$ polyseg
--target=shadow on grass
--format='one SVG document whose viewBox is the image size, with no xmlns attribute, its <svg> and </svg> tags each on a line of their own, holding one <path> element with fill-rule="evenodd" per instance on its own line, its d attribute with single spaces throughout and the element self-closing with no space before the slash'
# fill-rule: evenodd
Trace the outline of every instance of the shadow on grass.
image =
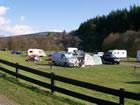
<svg viewBox="0 0 140 105">
<path fill-rule="evenodd" d="M 61 101 L 65 103 L 67 103 L 71 105 L 86 105 L 80 102 L 72 101 L 71 99 L 65 98 L 61 96 L 52 95 L 49 91 L 46 91 L 42 89 L 40 89 L 34 86 L 28 84 L 28 85 L 19 81 L 18 79 L 11 77 L 9 77 L 4 74 L 0 73 L 0 78 L 2 78 L 8 81 L 20 86 L 26 88 L 39 94 L 40 94 L 51 97 L 51 98 Z"/>
<path fill-rule="evenodd" d="M 36 65 L 40 65 L 49 66 L 47 63 L 36 63 Z"/>
<path fill-rule="evenodd" d="M 121 60 L 121 62 L 128 62 L 133 63 L 131 62 L 138 63 L 138 61 L 136 60 Z"/>
<path fill-rule="evenodd" d="M 132 63 L 140 63 L 137 61 L 127 61 L 125 62 Z M 123 60 L 123 62 L 124 62 L 124 61 Z"/>
<path fill-rule="evenodd" d="M 127 82 L 125 83 L 132 84 L 140 84 L 140 81 L 133 81 L 129 82 Z"/>
</svg>

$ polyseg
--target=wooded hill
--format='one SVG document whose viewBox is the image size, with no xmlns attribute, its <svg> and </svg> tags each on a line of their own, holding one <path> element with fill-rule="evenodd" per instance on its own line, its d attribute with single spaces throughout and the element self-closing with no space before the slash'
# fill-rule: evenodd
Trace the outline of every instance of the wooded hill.
<svg viewBox="0 0 140 105">
<path fill-rule="evenodd" d="M 132 56 L 135 56 L 137 50 L 140 49 L 140 7 L 133 5 L 135 6 L 131 6 L 129 10 L 125 9 L 113 11 L 107 15 L 99 16 L 96 17 L 88 20 L 82 23 L 81 24 L 78 29 L 69 33 L 63 32 L 48 32 L 40 33 L 29 35 L 16 36 L 3 38 L 0 38 L 0 48 L 7 48 L 11 50 L 26 50 L 29 48 L 41 48 L 47 50 L 63 50 L 67 47 L 72 46 L 77 47 L 84 50 L 85 51 L 91 52 L 96 51 L 105 51 L 109 49 L 124 49 L 128 50 L 128 54 Z"/>
<path fill-rule="evenodd" d="M 23 35 L 7 37 L 1 37 L 0 40 L 0 48 L 3 49 L 7 48 L 9 50 L 23 50 L 25 51 L 30 48 L 38 48 L 46 50 L 63 50 L 67 47 L 69 46 L 73 46 L 78 47 L 79 43 L 80 43 L 80 39 L 76 36 L 71 35 L 74 33 L 70 32 L 72 33 L 66 33 L 65 31 L 63 32 L 44 32 L 32 34 L 27 35 Z"/>
<path fill-rule="evenodd" d="M 96 18 L 90 19 L 80 25 L 79 29 L 76 32 L 76 33 L 81 40 L 82 40 L 81 45 L 86 51 L 104 51 L 108 49 L 124 49 L 128 50 L 129 55 L 135 55 L 137 49 L 140 49 L 140 7 L 134 5 L 133 7 L 131 6 L 129 10 L 126 9 L 113 11 L 106 16 L 97 16 Z"/>
</svg>

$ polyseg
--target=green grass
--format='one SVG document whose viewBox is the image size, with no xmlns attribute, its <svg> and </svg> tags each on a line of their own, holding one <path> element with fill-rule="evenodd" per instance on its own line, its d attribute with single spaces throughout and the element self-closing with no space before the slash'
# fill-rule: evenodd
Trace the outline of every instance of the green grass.
<svg viewBox="0 0 140 105">
<path fill-rule="evenodd" d="M 54 66 L 51 70 L 47 64 L 46 58 L 42 59 L 44 60 L 40 62 L 26 62 L 25 60 L 25 56 L 17 55 L 13 55 L 9 53 L 11 52 L 0 52 L 0 58 L 23 65 L 27 66 L 46 72 L 54 72 L 54 73 L 62 76 L 71 78 L 99 85 L 117 89 L 123 88 L 127 91 L 138 93 L 140 93 L 140 68 L 137 68 L 135 72 L 134 73 L 134 68 L 135 67 L 131 66 L 136 64 L 140 65 L 140 63 L 136 63 L 136 59 L 132 58 L 127 59 L 123 61 L 120 65 L 104 65 L 96 66 L 81 68 L 67 68 L 56 66 Z M 12 81 L 11 77 L 3 77 L 5 78 L 0 78 L 0 81 L 2 89 L 0 89 L 0 93 L 4 94 L 10 97 L 23 105 L 60 105 L 58 104 L 64 105 L 66 104 L 75 105 L 83 103 L 89 105 L 90 103 L 77 99 L 67 96 L 63 95 L 59 93 L 55 93 L 55 95 L 50 95 L 49 90 L 44 90 L 48 92 L 47 93 L 41 90 L 44 88 L 39 87 L 37 87 L 41 89 L 33 88 L 29 88 L 33 86 L 33 84 L 19 80 L 23 83 L 22 84 L 18 81 L 14 79 Z M 110 95 L 99 93 L 101 92 L 92 91 L 66 84 L 60 82 L 56 82 L 55 84 L 64 88 L 70 89 L 75 91 L 78 92 L 85 93 L 92 96 L 109 100 L 114 100 L 112 101 L 118 102 L 118 98 Z M 20 71 L 20 73 L 40 80 L 50 82 L 50 80 L 31 74 L 26 72 Z M 128 100 L 124 100 L 126 101 L 126 105 L 139 105 L 140 103 L 140 102 L 136 101 Z M 15 70 L 15 68 L 8 67 L 1 64 L 0 65 L 1 66 L 3 66 L 9 68 L 7 69 Z M 35 97 L 31 100 L 29 100 L 30 97 Z M 30 84 L 29 87 L 27 84 Z M 12 95 L 10 94 L 12 91 Z M 46 101 L 43 100 L 46 99 Z"/>
<path fill-rule="evenodd" d="M 81 102 L 75 102 L 71 100 L 67 99 L 63 97 L 59 97 L 54 95 L 51 95 L 50 92 L 41 90 L 41 89 L 34 87 L 30 85 L 25 85 L 27 84 L 22 83 L 17 80 L 13 78 L 9 77 L 5 76 L 7 77 L 4 77 L 0 78 L 0 86 L 1 86 L 0 90 L 0 94 L 3 94 L 20 104 L 23 105 L 78 105 L 76 104 L 83 105 L 79 103 Z M 2 75 L 1 73 L 0 75 Z"/>
</svg>

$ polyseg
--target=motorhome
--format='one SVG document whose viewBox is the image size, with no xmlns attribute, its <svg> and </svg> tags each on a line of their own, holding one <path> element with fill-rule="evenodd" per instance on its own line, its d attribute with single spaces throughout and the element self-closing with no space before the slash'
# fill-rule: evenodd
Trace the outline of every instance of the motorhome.
<svg viewBox="0 0 140 105">
<path fill-rule="evenodd" d="M 79 63 L 78 59 L 74 56 L 73 55 L 72 53 L 58 52 L 54 52 L 52 56 L 52 60 L 53 64 L 57 65 L 66 66 L 72 66 L 70 67 L 74 66 L 78 66 L 79 64 Z"/>
<path fill-rule="evenodd" d="M 125 50 L 109 50 L 108 52 L 112 53 L 115 57 L 120 58 L 127 58 L 127 51 Z"/>
<path fill-rule="evenodd" d="M 28 56 L 35 55 L 36 56 L 40 56 L 41 57 L 46 56 L 45 52 L 41 49 L 28 49 L 27 54 L 28 52 Z"/>
</svg>

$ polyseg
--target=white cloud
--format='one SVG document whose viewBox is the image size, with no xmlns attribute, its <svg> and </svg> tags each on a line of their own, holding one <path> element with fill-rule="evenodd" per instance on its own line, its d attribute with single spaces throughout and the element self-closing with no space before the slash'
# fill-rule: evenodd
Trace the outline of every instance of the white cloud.
<svg viewBox="0 0 140 105">
<path fill-rule="evenodd" d="M 8 20 L 7 20 L 4 18 L 0 16 L 0 26 L 2 26 L 8 24 Z"/>
<path fill-rule="evenodd" d="M 6 37 L 8 35 L 6 34 L 11 35 L 17 35 L 28 34 L 38 32 L 37 30 L 36 30 L 32 27 L 28 25 L 19 24 L 13 25 L 9 24 L 13 21 L 3 16 L 7 12 L 8 8 L 3 6 L 0 6 L 0 33 L 5 33 Z M 21 16 L 20 19 L 22 21 L 26 20 L 25 19 L 25 16 Z"/>
<path fill-rule="evenodd" d="M 20 16 L 20 20 L 23 21 L 25 20 L 25 16 Z"/>
<path fill-rule="evenodd" d="M 36 30 L 31 27 L 27 25 L 16 25 L 12 27 L 10 27 L 9 32 L 15 35 L 27 34 L 36 32 L 38 31 L 34 31 Z"/>
<path fill-rule="evenodd" d="M 63 32 L 65 30 L 55 29 L 51 29 L 47 31 L 51 32 Z"/>
<path fill-rule="evenodd" d="M 0 6 L 0 15 L 2 15 L 6 14 L 7 10 L 9 10 L 9 8 L 8 7 Z"/>
</svg>

